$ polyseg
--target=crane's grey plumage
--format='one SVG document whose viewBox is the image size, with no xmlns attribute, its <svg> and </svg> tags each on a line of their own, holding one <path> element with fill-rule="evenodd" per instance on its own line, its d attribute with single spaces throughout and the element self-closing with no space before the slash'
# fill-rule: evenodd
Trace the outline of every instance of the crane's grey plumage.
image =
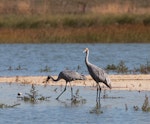
<svg viewBox="0 0 150 124">
<path fill-rule="evenodd" d="M 52 79 L 54 81 L 58 81 L 62 79 L 63 79 L 67 82 L 66 83 L 64 90 L 62 92 L 56 99 L 60 99 L 58 98 L 66 91 L 67 83 L 69 82 L 70 84 L 71 81 L 78 80 L 85 80 L 86 78 L 84 75 L 80 74 L 77 72 L 70 70 L 63 70 L 65 71 L 61 71 L 59 74 L 57 79 L 55 79 L 51 76 L 48 76 L 46 81 L 47 83 L 49 79 Z M 73 90 L 71 86 L 71 96 L 73 99 Z"/>
<path fill-rule="evenodd" d="M 105 84 L 105 85 L 111 89 L 111 84 L 110 80 L 108 76 L 103 69 L 100 68 L 93 64 L 92 64 L 88 61 L 89 53 L 89 49 L 87 48 L 82 52 L 86 52 L 85 62 L 90 75 L 91 75 L 92 78 L 96 81 L 97 85 L 97 93 L 96 102 L 98 99 L 98 97 L 100 101 L 100 96 L 101 88 L 99 83 L 101 82 Z M 99 95 L 98 93 L 99 91 Z"/>
</svg>

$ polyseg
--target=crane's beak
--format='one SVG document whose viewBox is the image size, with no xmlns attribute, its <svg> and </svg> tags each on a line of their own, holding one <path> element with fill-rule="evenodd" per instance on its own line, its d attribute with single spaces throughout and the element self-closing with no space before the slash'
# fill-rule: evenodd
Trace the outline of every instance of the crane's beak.
<svg viewBox="0 0 150 124">
<path fill-rule="evenodd" d="M 109 88 L 112 89 L 111 83 L 110 85 L 109 83 Z"/>
<path fill-rule="evenodd" d="M 88 48 L 85 48 L 83 52 L 84 53 L 88 51 Z"/>
<path fill-rule="evenodd" d="M 86 51 L 86 49 L 84 49 L 83 53 L 87 52 Z"/>
</svg>

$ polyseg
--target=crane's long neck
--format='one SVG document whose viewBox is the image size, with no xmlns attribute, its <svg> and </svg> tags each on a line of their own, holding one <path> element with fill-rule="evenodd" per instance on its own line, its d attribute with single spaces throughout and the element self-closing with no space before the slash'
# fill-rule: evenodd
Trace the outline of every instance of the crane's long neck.
<svg viewBox="0 0 150 124">
<path fill-rule="evenodd" d="M 58 75 L 57 79 L 54 79 L 51 75 L 50 77 L 51 79 L 56 82 L 60 80 L 59 76 Z"/>
<path fill-rule="evenodd" d="M 87 66 L 89 63 L 88 59 L 89 55 L 89 51 L 87 51 L 86 53 L 85 62 Z"/>
</svg>

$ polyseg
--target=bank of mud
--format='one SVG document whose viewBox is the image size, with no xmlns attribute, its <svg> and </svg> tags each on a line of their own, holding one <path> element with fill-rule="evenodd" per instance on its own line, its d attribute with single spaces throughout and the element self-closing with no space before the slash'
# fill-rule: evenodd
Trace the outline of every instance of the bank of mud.
<svg viewBox="0 0 150 124">
<path fill-rule="evenodd" d="M 141 91 L 146 90 L 150 91 L 150 75 L 144 75 L 138 74 L 140 75 L 109 75 L 111 81 L 112 89 L 113 90 L 134 90 Z M 46 83 L 46 76 L 17 76 L 9 77 L 5 76 L 7 77 L 0 77 L 0 83 L 15 83 L 26 84 L 30 84 L 45 85 Z M 71 85 L 74 86 L 88 86 L 95 87 L 96 85 L 95 81 L 88 75 L 86 76 L 88 80 L 82 80 L 84 81 L 78 80 L 80 81 L 75 81 L 71 82 Z M 53 82 L 52 80 L 48 80 L 50 81 L 46 84 L 49 85 L 65 85 L 65 81 L 63 80 L 57 81 L 59 82 Z M 105 85 L 101 84 L 104 90 L 105 88 L 107 89 Z M 54 76 L 54 78 L 57 78 L 57 76 Z"/>
</svg>

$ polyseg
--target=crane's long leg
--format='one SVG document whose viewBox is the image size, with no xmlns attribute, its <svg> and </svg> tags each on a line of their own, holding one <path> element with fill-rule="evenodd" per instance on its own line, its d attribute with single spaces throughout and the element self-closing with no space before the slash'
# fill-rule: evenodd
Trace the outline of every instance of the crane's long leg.
<svg viewBox="0 0 150 124">
<path fill-rule="evenodd" d="M 100 98 L 101 88 L 99 82 L 97 85 L 97 91 L 96 102 L 99 102 L 100 104 Z"/>
<path fill-rule="evenodd" d="M 56 99 L 57 101 L 61 95 L 66 91 L 67 83 L 67 81 L 64 89 L 61 93 Z"/>
<path fill-rule="evenodd" d="M 73 89 L 70 82 L 68 83 L 70 83 L 71 91 L 71 99 L 73 99 Z"/>
<path fill-rule="evenodd" d="M 98 97 L 98 90 L 99 92 L 98 87 L 97 85 L 97 90 L 96 101 L 97 103 Z"/>
<path fill-rule="evenodd" d="M 101 88 L 99 83 L 99 103 L 101 98 L 100 96 L 101 92 Z"/>
</svg>

